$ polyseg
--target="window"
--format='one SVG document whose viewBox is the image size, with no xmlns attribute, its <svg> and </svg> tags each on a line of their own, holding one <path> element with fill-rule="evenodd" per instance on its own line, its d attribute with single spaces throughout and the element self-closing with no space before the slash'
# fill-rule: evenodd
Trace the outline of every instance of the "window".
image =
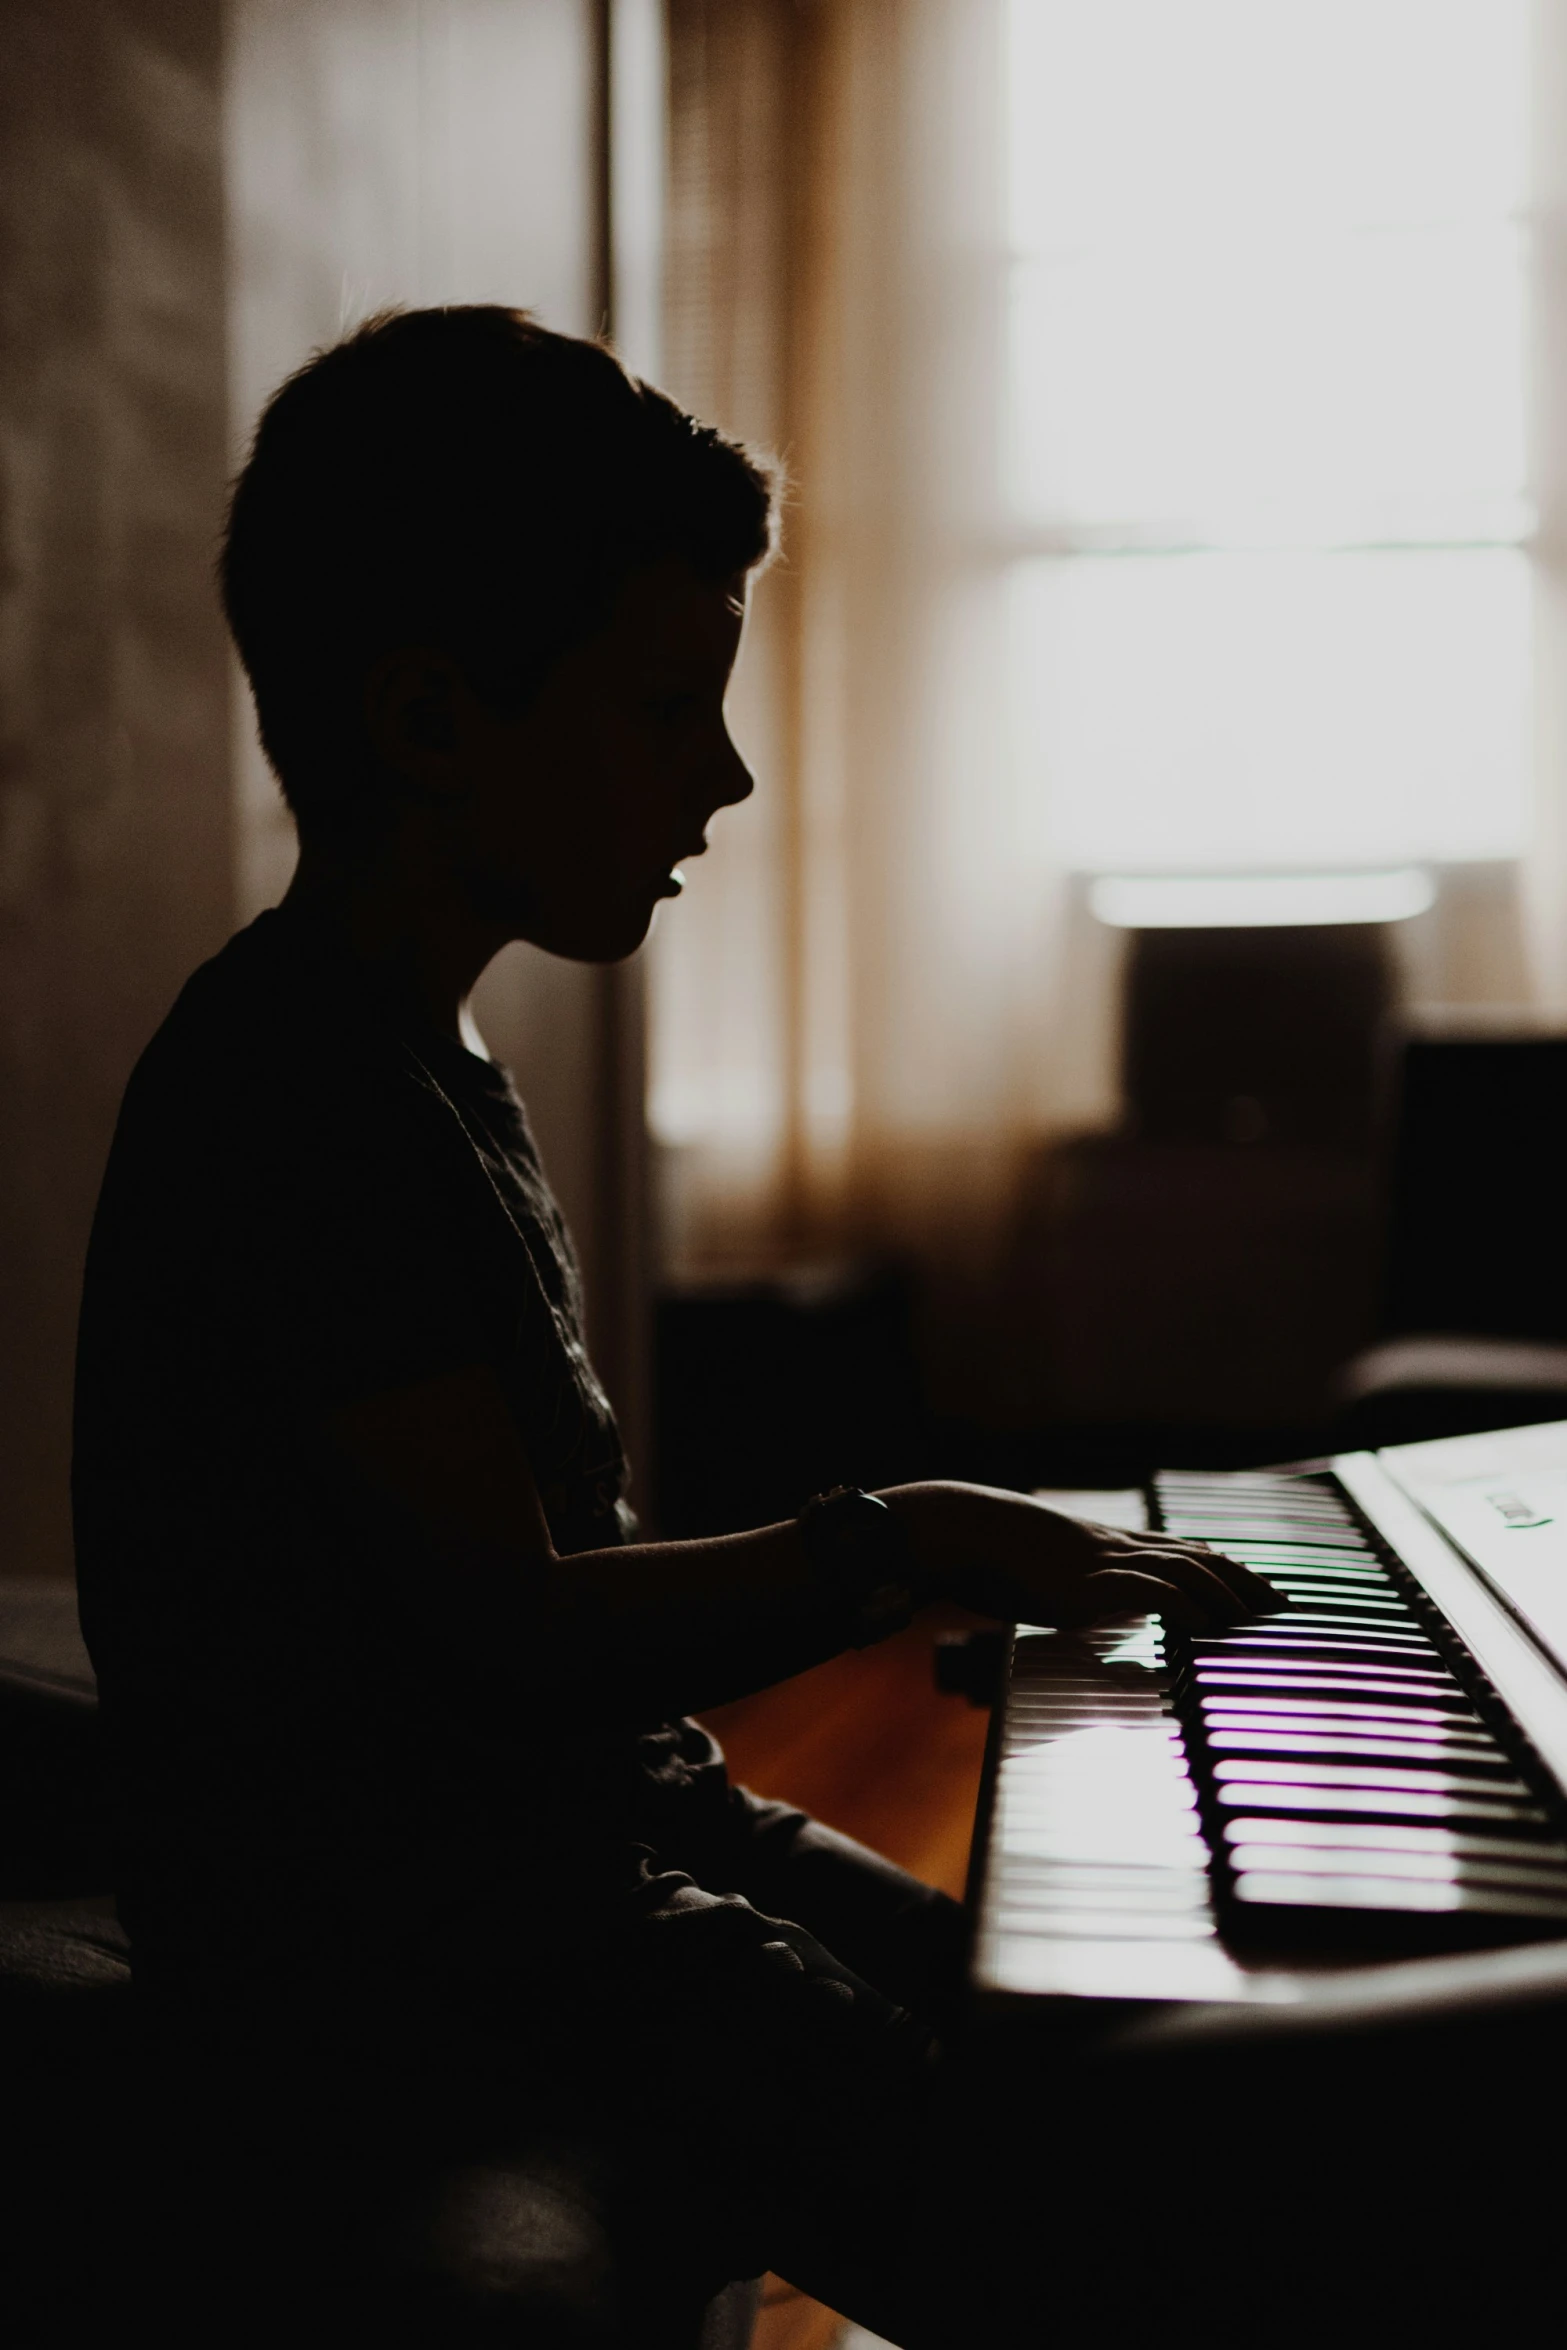
<svg viewBox="0 0 1567 2350">
<path fill-rule="evenodd" d="M 1012 601 L 1028 750 L 1061 858 L 1086 873 L 1322 871 L 1513 858 L 1526 846 L 1529 817 L 1531 614 L 1526 416 L 1529 309 L 1528 0 L 1009 0 L 1009 305 L 1007 499 L 1017 544 Z"/>
</svg>

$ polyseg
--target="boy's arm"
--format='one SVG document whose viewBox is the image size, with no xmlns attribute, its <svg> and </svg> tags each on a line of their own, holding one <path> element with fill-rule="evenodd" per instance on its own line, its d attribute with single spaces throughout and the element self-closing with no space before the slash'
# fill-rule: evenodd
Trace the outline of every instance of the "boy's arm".
<svg viewBox="0 0 1567 2350">
<path fill-rule="evenodd" d="M 355 1402 L 330 1414 L 327 1434 L 354 1471 L 418 1524 L 434 1581 L 420 1597 L 433 1631 L 479 1672 L 514 1683 L 519 1694 L 650 1720 L 717 1704 L 783 1678 L 838 1652 L 847 1639 L 847 1613 L 813 1567 L 794 1521 L 735 1535 L 614 1548 L 557 1556 L 523 1445 L 493 1370 L 477 1366 Z M 998 1616 L 1055 1624 L 1157 1610 L 1197 1630 L 1274 1608 L 1274 1594 L 1243 1568 L 1198 1546 L 1082 1525 L 1015 1494 L 945 1482 L 893 1488 L 883 1496 L 907 1526 L 915 1572 L 927 1594 Z"/>
</svg>

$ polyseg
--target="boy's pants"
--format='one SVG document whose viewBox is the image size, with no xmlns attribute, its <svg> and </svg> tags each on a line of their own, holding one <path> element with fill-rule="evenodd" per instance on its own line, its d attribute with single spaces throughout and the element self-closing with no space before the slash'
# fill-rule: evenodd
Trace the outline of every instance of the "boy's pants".
<svg viewBox="0 0 1567 2350">
<path fill-rule="evenodd" d="M 691 1839 L 665 1849 L 633 1915 L 589 1953 L 492 1977 L 436 2004 L 371 2005 L 339 2048 L 304 2030 L 292 2064 L 267 2052 L 256 2147 L 284 2147 L 304 2205 L 332 2214 L 337 2180 L 353 2180 L 367 2214 L 392 2210 L 376 2183 L 450 2161 L 504 2171 L 557 2147 L 568 2190 L 574 2163 L 605 2210 L 631 2302 L 694 2310 L 726 2279 L 770 2270 L 906 2350 L 1005 2350 L 1008 2345 L 1141 2343 L 1168 2327 L 1277 2345 L 1458 2339 L 1521 2320 L 1559 2240 L 1565 2176 L 1558 2131 L 1529 2132 L 1528 2115 L 1559 2118 L 1567 2070 L 1567 1985 L 1521 2004 L 1483 1999 L 1322 2031 L 1287 2014 L 1132 2020 L 1036 2050 L 1024 2071 L 996 2073 L 954 2036 L 965 1943 L 959 1906 L 801 1813 L 732 1790 L 721 1806 L 693 1807 Z M 334 2243 L 352 2234 L 351 2194 L 340 2205 Z M 298 2233 L 282 2196 L 276 2227 Z"/>
</svg>

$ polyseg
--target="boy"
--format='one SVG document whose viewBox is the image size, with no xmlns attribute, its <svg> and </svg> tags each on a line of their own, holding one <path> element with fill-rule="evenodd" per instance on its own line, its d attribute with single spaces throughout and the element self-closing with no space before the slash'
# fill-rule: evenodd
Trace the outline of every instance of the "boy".
<svg viewBox="0 0 1567 2350">
<path fill-rule="evenodd" d="M 716 1744 L 687 1717 L 895 1627 L 927 1596 L 1056 1624 L 1151 1608 L 1200 1627 L 1270 1604 L 1247 1571 L 1196 1547 L 1076 1525 L 1014 1494 L 942 1483 L 818 1500 L 795 1522 L 717 1540 L 637 1544 L 613 1415 L 584 1352 L 576 1268 L 515 1095 L 474 1029 L 467 998 L 486 963 L 513 938 L 595 962 L 632 953 L 716 814 L 753 788 L 722 717 L 751 575 L 771 549 L 775 503 L 765 469 L 589 346 L 496 308 L 382 316 L 300 371 L 270 402 L 234 495 L 222 567 L 226 608 L 301 847 L 289 894 L 194 976 L 131 1079 L 94 1229 L 82 1315 L 75 1484 L 82 1605 L 122 1792 L 124 1918 L 148 1994 L 265 2018 L 397 2019 L 379 2050 L 439 2042 L 474 2094 L 565 2094 L 643 2152 L 647 2210 L 700 2210 L 711 2276 L 772 2266 L 901 2340 L 935 2339 L 912 2223 L 960 1960 L 957 1906 L 815 1823 L 730 1786 Z"/>
</svg>

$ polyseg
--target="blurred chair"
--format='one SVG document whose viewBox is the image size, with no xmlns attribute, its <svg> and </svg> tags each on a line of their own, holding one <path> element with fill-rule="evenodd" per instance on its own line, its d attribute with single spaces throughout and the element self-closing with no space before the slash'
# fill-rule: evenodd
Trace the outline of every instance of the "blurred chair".
<svg viewBox="0 0 1567 2350">
<path fill-rule="evenodd" d="M 1381 1342 L 1349 1362 L 1338 1375 L 1333 1440 L 1339 1449 L 1395 1443 L 1567 1417 L 1567 1032 L 1539 1028 L 1524 1015 L 1427 1017 L 1403 1029 L 1390 1054 Z"/>
<path fill-rule="evenodd" d="M 1397 980 L 1388 927 L 1377 922 L 1143 931 L 1132 934 L 1123 1016 L 1122 1083 L 1131 1130 L 1143 1141 L 1289 1146 L 1365 1151 L 1373 1131 L 1377 1039 L 1395 1004 Z"/>
<path fill-rule="evenodd" d="M 1393 1009 L 1398 975 L 1385 924 L 1343 922 L 1135 930 L 1129 940 L 1120 1040 L 1123 1119 L 1117 1131 L 1053 1140 L 1023 1180 L 1015 1307 L 1025 1365 L 1038 1364 L 1028 1401 L 1053 1431 L 1123 1431 L 1125 1460 L 1167 1456 L 1264 1459 L 1316 1447 L 1327 1385 L 1337 1365 L 1373 1333 L 1373 1141 L 1377 1039 Z"/>
</svg>

